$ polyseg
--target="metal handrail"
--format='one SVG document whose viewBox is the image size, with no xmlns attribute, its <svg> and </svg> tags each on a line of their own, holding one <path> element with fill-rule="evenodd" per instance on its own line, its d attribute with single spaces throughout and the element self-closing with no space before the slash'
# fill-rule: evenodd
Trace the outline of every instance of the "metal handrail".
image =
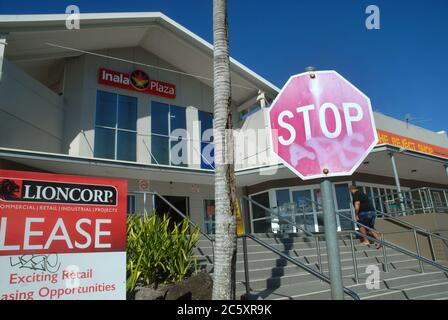
<svg viewBox="0 0 448 320">
<path fill-rule="evenodd" d="M 326 276 L 322 273 L 315 270 L 311 268 L 305 264 L 294 259 L 288 255 L 283 253 L 265 242 L 257 238 L 251 234 L 245 234 L 244 236 L 254 241 L 265 248 L 273 252 L 300 268 L 308 272 L 328 284 L 332 284 L 330 278 Z M 360 300 L 359 296 L 353 290 L 343 287 L 344 292 L 355 300 Z M 246 287 L 250 285 L 246 283 Z"/>
<path fill-rule="evenodd" d="M 177 213 L 185 219 L 187 219 L 192 226 L 198 229 L 201 234 L 208 240 L 209 240 L 212 246 L 212 250 L 213 264 L 215 260 L 214 253 L 214 239 L 213 239 L 208 235 L 202 231 L 200 227 L 192 221 L 189 217 L 184 214 L 169 202 L 166 198 L 162 196 L 158 193 L 154 191 L 150 191 L 146 193 L 152 194 L 157 196 L 161 199 L 168 205 Z"/>
<path fill-rule="evenodd" d="M 251 203 L 252 203 L 263 209 L 273 215 L 278 219 L 284 221 L 285 221 L 289 224 L 296 227 L 302 231 L 307 235 L 312 237 L 315 235 L 314 234 L 304 228 L 303 228 L 297 224 L 281 217 L 273 210 L 270 208 L 268 208 L 257 202 L 244 195 L 240 197 L 244 199 L 245 199 Z M 266 217 L 266 220 L 272 220 L 272 217 Z"/>
<path fill-rule="evenodd" d="M 420 254 L 415 254 L 412 252 L 389 242 L 384 240 L 378 240 L 366 234 L 362 234 L 361 232 L 355 230 L 354 233 L 360 236 L 368 239 L 383 246 L 385 246 L 400 252 L 413 258 L 419 260 L 419 262 L 424 262 L 433 266 L 445 272 L 448 272 L 448 268 L 440 264 L 421 256 Z M 335 212 L 335 214 L 353 222 L 359 226 L 371 231 L 376 231 L 369 227 L 364 225 L 361 223 L 343 215 L 339 213 Z"/>
<path fill-rule="evenodd" d="M 446 238 L 442 236 L 436 234 L 411 223 L 403 221 L 386 213 L 376 210 L 376 212 L 382 215 L 387 217 L 389 219 L 393 220 L 398 223 L 409 228 L 414 229 L 418 232 L 429 236 L 433 236 L 440 239 L 444 241 L 448 241 L 448 238 Z"/>
</svg>

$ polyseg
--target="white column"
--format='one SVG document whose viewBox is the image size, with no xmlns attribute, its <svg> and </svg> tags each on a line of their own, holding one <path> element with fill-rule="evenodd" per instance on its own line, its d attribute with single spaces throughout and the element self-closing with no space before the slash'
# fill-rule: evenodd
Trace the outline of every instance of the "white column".
<svg viewBox="0 0 448 320">
<path fill-rule="evenodd" d="M 0 80 L 2 79 L 2 75 L 3 65 L 4 55 L 7 42 L 7 34 L 0 33 Z"/>
</svg>

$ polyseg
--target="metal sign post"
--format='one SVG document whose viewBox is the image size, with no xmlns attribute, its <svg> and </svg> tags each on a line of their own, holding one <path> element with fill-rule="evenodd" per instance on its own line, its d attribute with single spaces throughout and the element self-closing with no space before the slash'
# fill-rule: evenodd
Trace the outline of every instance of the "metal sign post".
<svg viewBox="0 0 448 320">
<path fill-rule="evenodd" d="M 320 185 L 321 191 L 324 220 L 325 240 L 326 238 L 327 255 L 329 267 L 329 275 L 331 282 L 331 291 L 332 299 L 337 300 L 343 300 L 344 293 L 343 288 L 342 273 L 341 268 L 339 247 L 337 235 L 337 227 L 332 186 L 330 180 L 324 179 Z"/>
</svg>

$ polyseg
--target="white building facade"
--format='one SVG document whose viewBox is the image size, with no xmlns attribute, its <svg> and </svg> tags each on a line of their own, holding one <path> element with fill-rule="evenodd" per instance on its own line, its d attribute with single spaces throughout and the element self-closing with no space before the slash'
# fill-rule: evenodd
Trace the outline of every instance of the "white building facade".
<svg viewBox="0 0 448 320">
<path fill-rule="evenodd" d="M 176 220 L 180 216 L 154 192 L 161 195 L 208 233 L 213 233 L 214 205 L 213 137 L 210 132 L 213 128 L 213 50 L 210 44 L 162 14 L 158 13 L 115 13 L 111 14 L 82 14 L 79 30 L 67 30 L 65 26 L 66 15 L 0 16 L 0 169 L 40 171 L 67 174 L 120 178 L 129 181 L 128 213 L 169 212 Z M 381 141 L 352 177 L 333 179 L 336 209 L 345 215 L 352 216 L 348 186 L 355 182 L 371 195 L 378 210 L 391 211 L 396 210 L 398 195 L 403 195 L 400 205 L 404 202 L 418 213 L 430 208 L 445 211 L 448 207 L 448 138 L 446 133 L 437 133 L 376 113 L 375 120 Z M 246 134 L 246 139 L 239 139 L 236 148 L 237 191 L 240 200 L 247 197 L 280 214 L 284 213 L 311 232 L 322 232 L 323 219 L 321 215 L 319 181 L 302 182 L 272 156 L 265 129 L 267 125 L 266 110 L 279 91 L 277 87 L 238 62 L 231 59 L 233 122 L 240 136 Z M 298 232 L 282 224 L 268 211 L 259 206 L 241 204 L 248 227 L 254 232 Z M 338 221 L 340 230 L 352 228 L 350 221 Z"/>
</svg>

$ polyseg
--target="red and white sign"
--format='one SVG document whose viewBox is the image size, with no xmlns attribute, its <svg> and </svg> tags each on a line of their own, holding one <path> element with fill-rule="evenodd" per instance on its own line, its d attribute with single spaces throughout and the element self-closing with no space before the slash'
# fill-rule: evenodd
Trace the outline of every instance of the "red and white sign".
<svg viewBox="0 0 448 320">
<path fill-rule="evenodd" d="M 143 70 L 135 70 L 131 73 L 127 73 L 101 68 L 99 70 L 99 77 L 98 82 L 101 84 L 114 87 L 163 97 L 171 99 L 176 99 L 176 88 L 174 84 L 167 83 L 148 78 L 150 77 Z"/>
<path fill-rule="evenodd" d="M 0 170 L 0 300 L 37 299 L 125 299 L 126 257 L 126 205 L 127 181 L 96 178 Z"/>
<path fill-rule="evenodd" d="M 285 165 L 301 178 L 305 180 L 325 177 L 351 175 L 362 162 L 376 144 L 378 140 L 371 106 L 370 99 L 354 86 L 335 71 L 308 72 L 293 76 L 287 82 L 269 109 L 269 121 L 273 151 Z"/>
</svg>

